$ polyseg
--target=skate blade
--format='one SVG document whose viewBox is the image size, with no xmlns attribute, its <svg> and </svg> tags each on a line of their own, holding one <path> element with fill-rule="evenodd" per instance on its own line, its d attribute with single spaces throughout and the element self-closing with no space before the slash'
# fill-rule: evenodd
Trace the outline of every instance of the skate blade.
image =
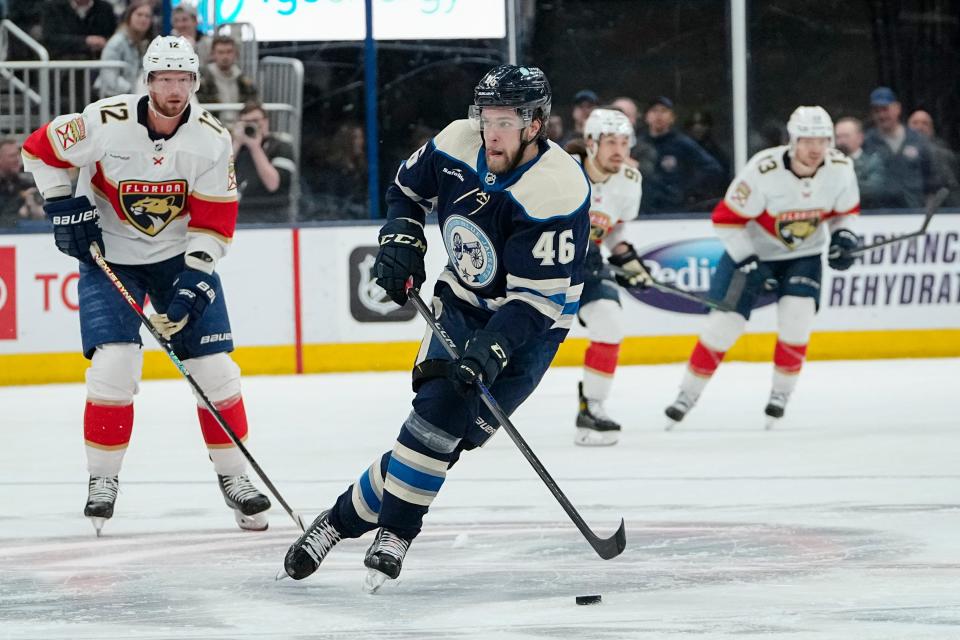
<svg viewBox="0 0 960 640">
<path fill-rule="evenodd" d="M 777 418 L 770 416 L 766 416 L 765 426 L 765 430 L 769 431 L 773 429 L 776 424 L 783 418 Z"/>
<path fill-rule="evenodd" d="M 291 578 L 290 577 L 287 573 L 285 569 L 280 569 L 282 570 L 279 570 L 275 577 L 275 581 L 280 581 Z"/>
<path fill-rule="evenodd" d="M 107 519 L 108 518 L 89 516 L 88 517 L 95 530 L 97 538 L 102 537 L 102 528 Z"/>
<path fill-rule="evenodd" d="M 264 531 L 268 529 L 269 524 L 266 512 L 263 512 L 249 516 L 244 514 L 238 509 L 234 509 L 234 513 L 236 522 L 241 529 L 251 531 Z"/>
<path fill-rule="evenodd" d="M 368 594 L 373 594 L 377 592 L 389 578 L 386 574 L 374 569 L 368 569 L 366 574 L 363 576 L 361 584 L 361 589 Z"/>
<path fill-rule="evenodd" d="M 665 431 L 671 431 L 680 423 L 670 418 L 668 418 L 665 427 L 664 426 Z"/>
<path fill-rule="evenodd" d="M 579 446 L 594 447 L 608 446 L 617 445 L 619 438 L 619 432 L 599 432 L 592 429 L 582 428 L 577 428 L 577 432 L 574 440 L 574 444 Z"/>
</svg>

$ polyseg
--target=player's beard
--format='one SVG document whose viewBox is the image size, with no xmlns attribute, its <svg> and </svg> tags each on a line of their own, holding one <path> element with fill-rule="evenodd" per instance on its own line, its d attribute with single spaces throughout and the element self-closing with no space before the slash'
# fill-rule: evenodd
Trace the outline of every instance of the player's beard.
<svg viewBox="0 0 960 640">
<path fill-rule="evenodd" d="M 487 161 L 488 167 L 491 172 L 498 175 L 506 173 L 514 167 L 517 155 L 521 152 L 519 149 L 512 153 L 506 150 L 501 150 L 502 154 L 491 158 L 488 154 Z"/>
<path fill-rule="evenodd" d="M 600 170 L 606 174 L 610 175 L 618 173 L 623 163 L 623 159 L 616 160 L 609 158 L 602 162 L 595 158 L 596 162 L 595 163 Z"/>
<path fill-rule="evenodd" d="M 183 114 L 189 104 L 189 98 L 180 103 L 170 104 L 169 101 L 162 102 L 158 100 L 151 94 L 149 97 L 150 106 L 157 115 L 169 119 L 176 118 Z"/>
</svg>

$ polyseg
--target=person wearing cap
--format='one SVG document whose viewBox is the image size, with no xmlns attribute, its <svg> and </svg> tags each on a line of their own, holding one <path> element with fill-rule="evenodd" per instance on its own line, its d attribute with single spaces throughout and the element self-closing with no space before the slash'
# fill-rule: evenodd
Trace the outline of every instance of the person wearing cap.
<svg viewBox="0 0 960 640">
<path fill-rule="evenodd" d="M 924 206 L 926 197 L 937 189 L 937 181 L 932 169 L 930 148 L 925 138 L 917 132 L 905 127 L 901 121 L 902 106 L 892 88 L 880 86 L 870 93 L 870 112 L 874 127 L 867 131 L 863 148 L 865 153 L 876 153 L 883 161 L 888 182 L 894 194 L 884 206 L 918 208 Z"/>
<path fill-rule="evenodd" d="M 695 207 L 697 202 L 721 195 L 724 172 L 722 166 L 692 139 L 674 129 L 675 117 L 673 101 L 664 96 L 660 96 L 653 99 L 647 108 L 644 117 L 648 129 L 642 138 L 656 150 L 656 162 L 652 173 L 647 177 L 641 210 L 656 212 L 679 211 Z"/>
<path fill-rule="evenodd" d="M 947 187 L 950 191 L 950 196 L 943 202 L 947 206 L 960 206 L 960 167 L 957 156 L 942 138 L 937 136 L 933 118 L 930 113 L 922 109 L 916 109 L 907 119 L 908 128 L 918 133 L 926 139 L 930 145 L 932 168 L 938 184 Z"/>
<path fill-rule="evenodd" d="M 564 134 L 560 146 L 564 146 L 571 141 L 577 139 L 582 139 L 584 135 L 584 127 L 587 119 L 592 111 L 599 103 L 599 97 L 594 91 L 587 89 L 583 89 L 576 93 L 573 100 L 572 114 L 573 125 L 571 129 Z"/>
</svg>

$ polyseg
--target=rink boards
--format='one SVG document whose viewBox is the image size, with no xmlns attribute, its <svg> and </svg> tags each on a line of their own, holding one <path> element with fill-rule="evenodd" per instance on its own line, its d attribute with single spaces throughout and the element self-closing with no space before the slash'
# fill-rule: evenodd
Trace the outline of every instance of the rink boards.
<svg viewBox="0 0 960 640">
<path fill-rule="evenodd" d="M 397 309 L 372 282 L 371 269 L 376 250 L 377 227 L 368 225 L 289 229 L 240 229 L 228 255 L 220 265 L 237 350 L 235 356 L 247 375 L 303 372 L 400 370 L 409 368 L 425 328 L 411 309 Z M 812 359 L 960 356 L 960 215 L 941 213 L 934 218 L 926 236 L 877 250 L 846 272 L 825 271 L 820 311 L 808 355 Z M 48 234 L 0 235 L 0 385 L 82 380 L 87 363 L 80 354 L 75 263 L 58 252 Z M 628 225 L 628 235 L 657 279 L 704 294 L 721 250 L 707 219 L 686 220 L 645 220 Z M 701 310 L 671 296 L 647 292 L 639 298 L 622 295 L 626 337 L 620 357 L 623 364 L 674 362 L 687 358 L 704 320 Z M 767 360 L 772 354 L 776 324 L 775 305 L 768 304 L 755 310 L 746 334 L 730 352 L 728 359 Z M 867 242 L 916 230 L 921 222 L 919 215 L 864 215 L 857 225 Z M 146 357 L 145 378 L 176 376 L 176 371 L 145 333 Z M 586 344 L 585 331 L 577 325 L 557 356 L 557 365 L 580 365 Z M 435 225 L 428 230 L 427 273 L 436 275 L 448 260 Z"/>
</svg>

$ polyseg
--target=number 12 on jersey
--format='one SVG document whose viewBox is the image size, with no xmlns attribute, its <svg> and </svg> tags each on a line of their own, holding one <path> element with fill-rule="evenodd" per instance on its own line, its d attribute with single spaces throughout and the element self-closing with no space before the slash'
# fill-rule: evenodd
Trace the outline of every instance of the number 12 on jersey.
<svg viewBox="0 0 960 640">
<path fill-rule="evenodd" d="M 573 230 L 569 229 L 560 232 L 556 249 L 554 242 L 556 231 L 546 231 L 541 234 L 532 251 L 533 257 L 540 260 L 541 266 L 552 266 L 557 262 L 561 264 L 568 264 L 574 259 L 576 248 L 573 238 Z"/>
</svg>

